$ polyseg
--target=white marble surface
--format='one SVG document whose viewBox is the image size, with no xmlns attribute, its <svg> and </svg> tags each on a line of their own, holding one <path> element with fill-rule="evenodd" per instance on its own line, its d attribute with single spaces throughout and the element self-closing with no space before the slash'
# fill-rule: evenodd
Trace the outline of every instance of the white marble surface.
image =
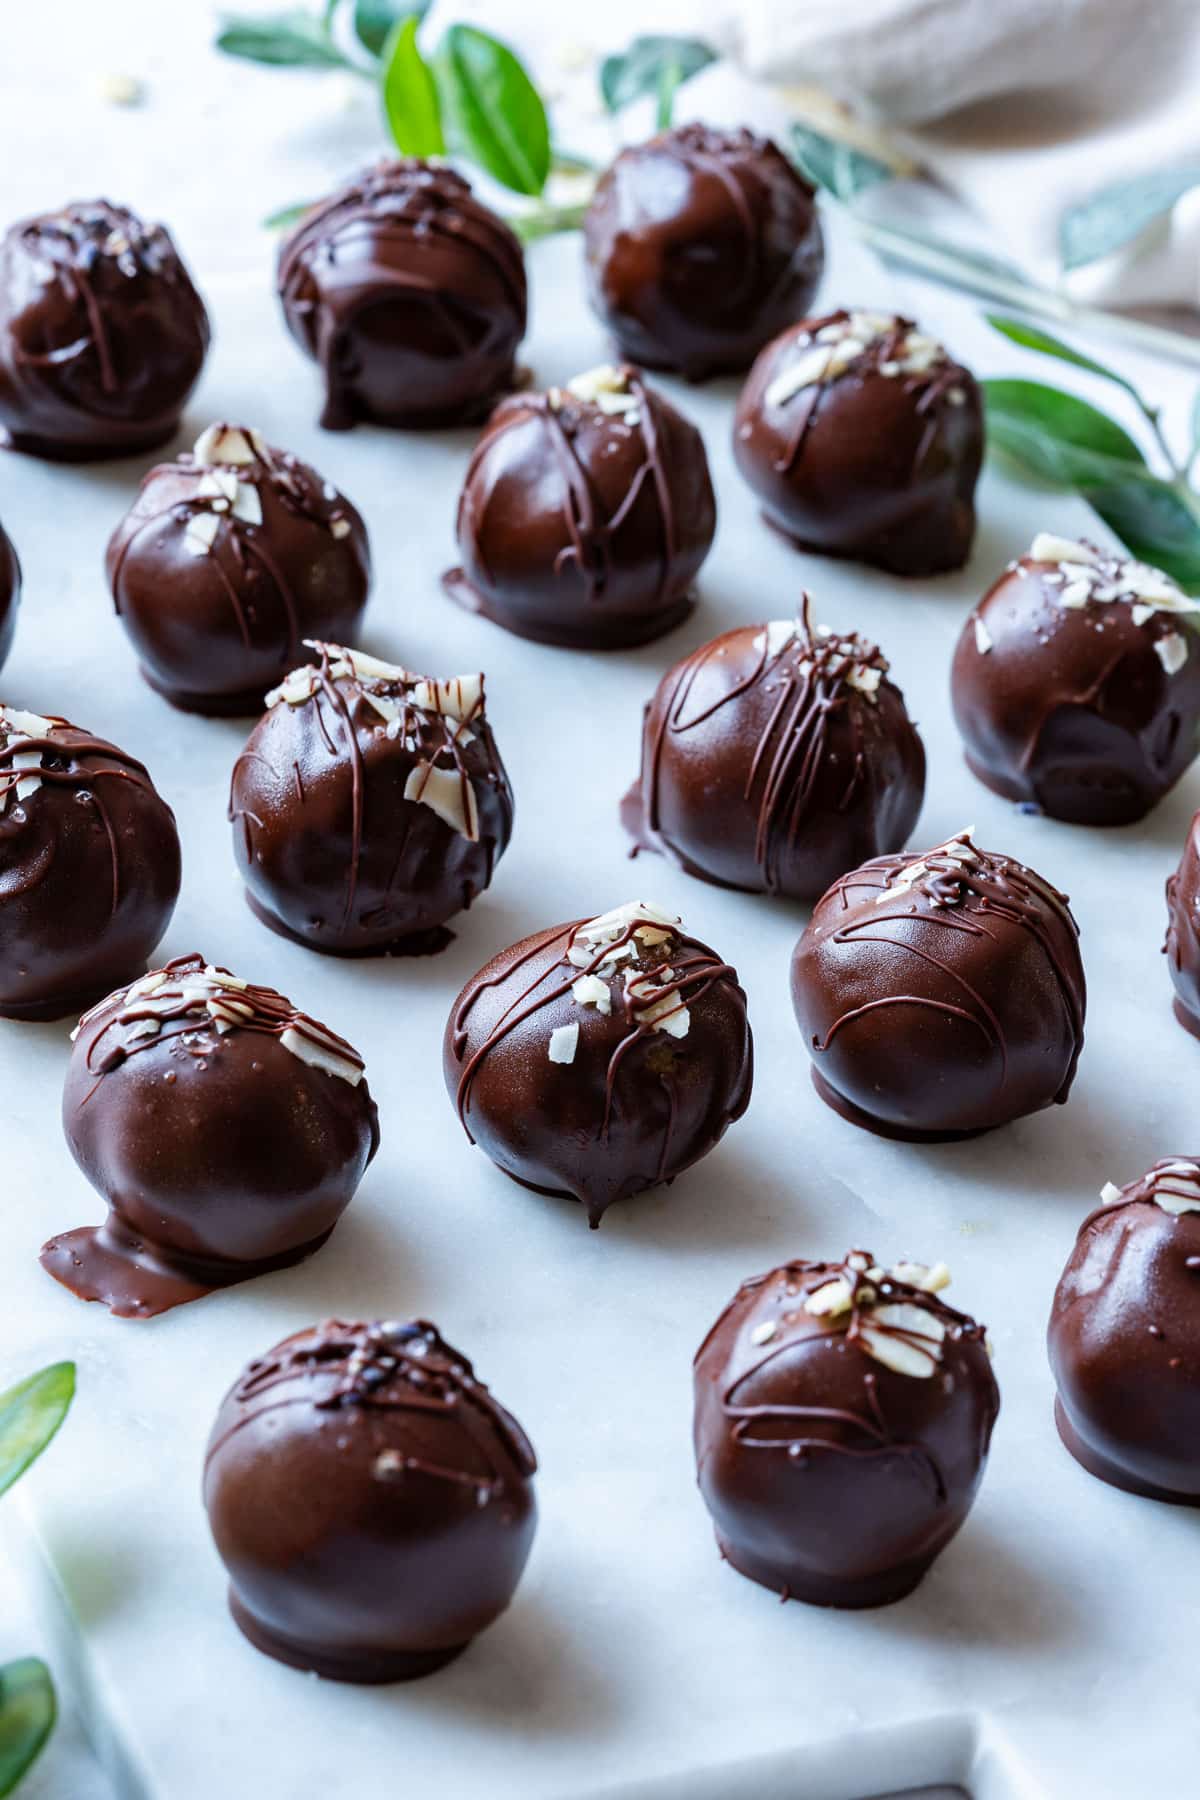
<svg viewBox="0 0 1200 1800">
<path fill-rule="evenodd" d="M 916 586 L 794 555 L 761 528 L 727 452 L 731 387 L 677 393 L 706 431 L 720 496 L 722 525 L 695 619 L 665 643 L 617 658 L 588 658 L 526 645 L 447 606 L 437 588 L 468 438 L 325 437 L 314 427 L 315 381 L 275 319 L 259 217 L 274 204 L 319 190 L 376 142 L 370 112 L 329 110 L 328 88 L 215 63 L 202 7 L 81 6 L 68 44 L 20 11 L 21 54 L 0 68 L 0 105 L 22 153 L 0 161 L 3 217 L 101 187 L 173 223 L 213 306 L 217 347 L 190 422 L 244 413 L 342 484 L 368 516 L 379 570 L 367 646 L 438 673 L 486 667 L 495 727 L 517 794 L 517 834 L 493 884 L 443 958 L 424 963 L 332 965 L 265 933 L 245 914 L 231 870 L 223 792 L 241 728 L 172 715 L 141 687 L 102 585 L 100 553 L 140 469 L 59 470 L 0 460 L 0 510 L 26 562 L 26 605 L 5 696 L 81 719 L 144 757 L 181 818 L 186 888 L 163 952 L 193 948 L 281 988 L 359 1043 L 382 1111 L 384 1147 L 348 1217 L 315 1261 L 144 1325 L 113 1321 L 49 1284 L 34 1259 L 49 1232 L 99 1216 L 57 1128 L 64 1032 L 0 1025 L 9 1167 L 0 1380 L 63 1354 L 80 1362 L 80 1397 L 66 1433 L 5 1514 L 33 1512 L 62 1586 L 55 1668 L 82 1681 L 94 1722 L 111 1721 L 118 1792 L 166 1800 L 374 1796 L 404 1783 L 453 1796 L 721 1795 L 839 1800 L 903 1783 L 971 1779 L 977 1797 L 1168 1792 L 1197 1726 L 1197 1702 L 1169 1670 L 1190 1634 L 1196 1519 L 1101 1488 L 1066 1460 L 1053 1434 L 1041 1331 L 1057 1270 L 1098 1187 L 1190 1146 L 1196 1049 L 1172 1024 L 1161 957 L 1161 887 L 1200 791 L 1194 774 L 1143 828 L 1099 836 L 1019 815 L 975 786 L 961 766 L 944 691 L 950 651 L 968 603 L 1041 524 L 1078 532 L 1086 514 L 985 477 L 977 553 L 963 575 Z M 785 991 L 786 960 L 803 912 L 694 884 L 656 861 L 627 864 L 614 804 L 636 767 L 640 707 L 663 666 L 721 628 L 786 612 L 804 581 L 829 623 L 860 627 L 883 643 L 926 738 L 932 772 L 918 843 L 976 821 L 982 842 L 1023 855 L 1074 896 L 1091 983 L 1088 1045 L 1071 1105 L 974 1144 L 919 1150 L 858 1135 L 813 1097 Z M 318 1313 L 432 1313 L 524 1420 L 542 1455 L 540 1540 L 514 1609 L 467 1658 L 433 1682 L 375 1694 L 309 1682 L 254 1655 L 230 1627 L 197 1496 L 201 1449 L 217 1398 L 245 1359 Z M 951 1262 L 957 1302 L 990 1322 L 1005 1403 L 983 1496 L 968 1526 L 915 1597 L 876 1616 L 786 1609 L 719 1566 L 692 1482 L 688 1444 L 690 1352 L 740 1277 L 789 1253 L 836 1253 L 851 1243 Z M 741 968 L 759 1042 L 752 1111 L 699 1171 L 586 1231 L 575 1210 L 516 1191 L 464 1142 L 442 1089 L 435 1046 L 457 985 L 497 947 L 536 927 L 637 893 L 671 905 Z M 575 243 L 537 249 L 529 359 L 543 382 L 599 360 L 603 338 L 579 303 Z M 991 336 L 964 304 L 922 291 L 922 317 L 985 371 L 1037 366 Z M 840 242 L 824 297 L 904 303 L 913 295 Z M 61 1800 L 92 1800 L 67 1728 L 29 1788 Z M 120 115 L 88 98 L 94 73 L 112 67 L 149 77 L 147 108 Z M 31 1647 L 6 1608 L 0 1656 Z M 1178 414 L 1189 398 L 1168 370 L 1156 373 Z"/>
</svg>

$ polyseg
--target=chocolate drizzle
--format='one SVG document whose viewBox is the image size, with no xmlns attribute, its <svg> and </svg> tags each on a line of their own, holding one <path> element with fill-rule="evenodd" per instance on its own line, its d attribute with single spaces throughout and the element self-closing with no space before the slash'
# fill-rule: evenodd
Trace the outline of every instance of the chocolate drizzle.
<svg viewBox="0 0 1200 1800">
<path fill-rule="evenodd" d="M 541 1192 L 578 1199 L 594 1229 L 611 1203 L 672 1179 L 710 1149 L 748 1104 L 752 1078 L 752 1050 L 744 995 L 733 968 L 679 929 L 678 919 L 632 904 L 598 920 L 575 922 L 534 935 L 493 959 L 463 990 L 450 1015 L 445 1038 L 445 1076 L 463 1127 L 510 1177 Z M 558 1031 L 577 1033 L 566 1067 L 549 1053 Z"/>
<path fill-rule="evenodd" d="M 812 626 L 807 594 L 803 597 L 799 622 L 740 628 L 703 646 L 665 675 L 644 719 L 641 779 L 624 804 L 623 816 L 637 847 L 662 851 L 692 874 L 726 885 L 813 900 L 850 865 L 882 847 L 897 848 L 914 825 L 924 791 L 925 755 L 880 651 L 861 637 Z"/>
<path fill-rule="evenodd" d="M 963 1521 L 979 1481 L 999 1403 L 982 1327 L 931 1292 L 949 1276 L 909 1265 L 888 1272 L 858 1250 L 839 1262 L 794 1261 L 745 1282 L 709 1332 L 695 1358 L 697 1475 L 725 1556 L 743 1573 L 788 1595 L 822 1604 L 859 1606 L 886 1603 L 909 1591 Z"/>
<path fill-rule="evenodd" d="M 1077 945 L 1078 931 L 1066 898 L 1031 870 L 1005 856 L 979 850 L 965 831 L 929 853 L 879 858 L 836 881 L 819 904 L 793 958 L 793 997 L 799 1022 L 815 1059 L 814 1080 L 823 1098 L 856 1122 L 897 1135 L 957 1135 L 991 1127 L 1069 1096 L 1082 1046 L 1086 991 Z M 881 1070 L 884 1054 L 893 1065 L 890 1074 Z"/>
<path fill-rule="evenodd" d="M 313 644 L 319 662 L 296 671 L 268 697 L 268 710 L 234 766 L 228 807 L 251 907 L 265 923 L 318 949 L 340 954 L 425 953 L 450 941 L 444 922 L 486 889 L 511 833 L 513 804 L 507 777 L 486 720 L 482 675 L 436 682 L 337 645 Z"/>
<path fill-rule="evenodd" d="M 513 396 L 497 408 L 472 457 L 459 505 L 457 535 L 464 566 L 444 578 L 452 598 L 524 636 L 577 647 L 609 648 L 645 641 L 676 625 L 692 606 L 690 587 L 711 543 L 715 527 L 715 504 L 702 440 L 693 427 L 631 368 L 600 368 L 546 394 Z"/>
<path fill-rule="evenodd" d="M 236 1623 L 256 1647 L 286 1663 L 339 1680 L 381 1682 L 424 1676 L 449 1661 L 502 1613 L 512 1597 L 531 1547 L 536 1519 L 532 1480 L 537 1468 L 535 1453 L 517 1421 L 497 1402 L 466 1360 L 426 1320 L 366 1324 L 328 1320 L 287 1340 L 250 1364 L 226 1397 L 210 1436 L 203 1493 L 216 1545 L 230 1573 L 230 1607 Z"/>
<path fill-rule="evenodd" d="M 746 130 L 726 131 L 690 122 L 623 151 L 599 182 L 584 223 L 591 305 L 611 330 L 623 356 L 646 366 L 678 370 L 691 380 L 746 367 L 764 342 L 809 304 L 823 268 L 824 248 L 812 189 L 772 142 Z"/>
<path fill-rule="evenodd" d="M 321 422 L 327 429 L 345 429 L 362 419 L 390 425 L 447 424 L 480 416 L 511 381 L 514 354 L 526 324 L 526 283 L 521 245 L 503 221 L 473 197 L 469 183 L 451 170 L 411 158 L 379 164 L 307 214 L 280 249 L 278 289 L 291 334 L 321 366 L 327 394 Z"/>
<path fill-rule="evenodd" d="M 14 224 L 0 247 L 0 421 L 15 447 L 46 456 L 72 459 L 128 454 L 169 438 L 202 367 L 209 340 L 208 317 L 165 229 L 146 225 L 129 210 L 98 199 Z"/>
</svg>

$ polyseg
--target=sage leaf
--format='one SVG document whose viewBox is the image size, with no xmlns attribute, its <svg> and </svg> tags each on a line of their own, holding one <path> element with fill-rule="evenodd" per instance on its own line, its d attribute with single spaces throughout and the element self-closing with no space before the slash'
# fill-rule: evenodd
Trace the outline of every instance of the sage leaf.
<svg viewBox="0 0 1200 1800">
<path fill-rule="evenodd" d="M 1117 421 L 1076 395 L 1037 382 L 1011 378 L 992 378 L 982 381 L 989 429 L 993 421 L 1021 425 L 1055 444 L 1094 453 L 1102 458 L 1145 468 L 1145 457 L 1137 444 Z"/>
<path fill-rule="evenodd" d="M 549 172 L 551 155 L 548 123 L 544 104 L 520 61 L 505 45 L 474 27 L 456 24 L 447 29 L 434 61 L 439 96 L 455 142 L 502 185 L 518 193 L 534 196 L 541 194 Z"/>
<path fill-rule="evenodd" d="M 1200 184 L 1200 163 L 1149 172 L 1119 180 L 1063 213 L 1059 226 L 1059 251 L 1063 270 L 1070 271 L 1098 260 L 1125 246 L 1153 222 L 1171 210 L 1182 196 Z"/>
<path fill-rule="evenodd" d="M 1090 505 L 1136 557 L 1166 571 L 1189 593 L 1200 591 L 1200 522 L 1192 505 L 1170 484 L 1151 477 L 1129 479 L 1090 491 L 1085 495 Z"/>
<path fill-rule="evenodd" d="M 384 47 L 382 93 L 385 116 L 394 142 L 404 155 L 426 157 L 445 154 L 446 146 L 441 121 L 440 103 L 434 77 L 417 44 L 416 36 L 420 21 L 414 12 L 393 28 Z"/>
<path fill-rule="evenodd" d="M 411 15 L 420 23 L 429 9 L 429 0 L 419 4 L 419 0 L 356 0 L 353 17 L 354 31 L 358 40 L 372 56 L 383 59 L 388 40 L 396 26 Z"/>
<path fill-rule="evenodd" d="M 1032 324 L 1006 316 L 988 313 L 985 317 L 989 325 L 1010 341 L 1086 370 L 1113 382 L 1129 393 L 1141 404 L 1141 399 L 1135 387 L 1119 372 L 1070 346 L 1060 339 Z"/>
<path fill-rule="evenodd" d="M 289 228 L 300 221 L 312 208 L 315 202 L 303 202 L 293 204 L 277 209 L 263 219 L 262 224 L 264 229 L 272 231 L 281 231 Z"/>
<path fill-rule="evenodd" d="M 811 183 L 847 204 L 858 194 L 880 183 L 893 179 L 894 171 L 884 162 L 806 125 L 794 124 L 791 129 L 791 146 L 794 159 Z"/>
<path fill-rule="evenodd" d="M 7 1491 L 43 1451 L 55 1435 L 68 1411 L 75 1390 L 75 1365 L 69 1361 L 50 1366 L 16 1384 L 0 1395 L 0 1495 Z"/>
<path fill-rule="evenodd" d="M 217 48 L 229 55 L 262 64 L 281 67 L 337 68 L 354 66 L 332 40 L 322 19 L 300 9 L 280 14 L 268 15 L 223 15 L 216 39 Z"/>
<path fill-rule="evenodd" d="M 599 86 L 604 105 L 610 113 L 616 113 L 637 100 L 649 96 L 657 97 L 661 130 L 664 111 L 668 124 L 675 92 L 678 88 L 717 60 L 716 51 L 701 39 L 681 36 L 647 35 L 635 37 L 625 52 L 604 57 L 599 69 Z"/>
<path fill-rule="evenodd" d="M 37 1759 L 53 1729 L 57 1714 L 55 1691 L 47 1666 L 39 1658 L 29 1657 L 0 1666 L 0 1797 L 11 1794 Z"/>
</svg>

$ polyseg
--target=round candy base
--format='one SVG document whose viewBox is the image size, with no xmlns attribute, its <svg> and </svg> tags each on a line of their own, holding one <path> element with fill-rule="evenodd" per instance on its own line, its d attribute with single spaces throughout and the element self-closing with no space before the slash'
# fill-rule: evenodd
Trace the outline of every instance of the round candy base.
<svg viewBox="0 0 1200 1800">
<path fill-rule="evenodd" d="M 232 1263 L 180 1256 L 176 1257 L 130 1232 L 112 1213 L 101 1227 L 83 1227 L 55 1236 L 44 1245 L 38 1258 L 43 1268 L 79 1299 L 103 1303 L 116 1317 L 146 1319 L 258 1276 L 300 1263 L 322 1247 L 333 1229 L 293 1249 L 263 1260 Z"/>
<path fill-rule="evenodd" d="M 1073 1427 L 1060 1400 L 1055 1398 L 1055 1421 L 1061 1441 L 1072 1456 L 1088 1473 L 1107 1484 L 1134 1495 L 1174 1505 L 1200 1507 L 1200 1493 L 1183 1493 L 1140 1481 L 1136 1476 L 1115 1464 L 1086 1444 Z"/>
<path fill-rule="evenodd" d="M 374 957 L 416 957 L 437 955 L 454 941 L 455 935 L 447 926 L 439 925 L 398 938 L 364 946 L 347 946 L 321 942 L 294 930 L 262 904 L 247 887 L 244 891 L 247 905 L 257 920 L 278 935 L 314 952 L 351 959 Z"/>
<path fill-rule="evenodd" d="M 319 420 L 320 428 L 331 431 L 349 431 L 360 424 L 393 430 L 441 430 L 481 424 L 487 419 L 497 403 L 509 393 L 529 385 L 530 379 L 527 371 L 513 370 L 508 377 L 484 394 L 473 396 L 455 406 L 446 408 L 430 408 L 392 413 L 371 408 L 360 401 L 355 393 L 334 387 L 328 389 Z"/>
<path fill-rule="evenodd" d="M 908 548 L 902 534 L 891 542 L 879 539 L 857 543 L 851 546 L 835 546 L 800 536 L 763 509 L 761 516 L 766 525 L 798 550 L 840 561 L 849 561 L 880 569 L 897 577 L 913 580 L 956 572 L 965 566 L 970 554 L 970 539 L 961 552 L 952 556 L 921 555 Z"/>
<path fill-rule="evenodd" d="M 1175 998 L 1173 1005 L 1173 1010 L 1178 1023 L 1193 1037 L 1200 1039 L 1200 1018 L 1190 1012 L 1181 999 Z"/>
<path fill-rule="evenodd" d="M 622 827 L 631 841 L 630 855 L 635 857 L 644 852 L 659 855 L 689 876 L 730 892 L 765 894 L 774 899 L 797 899 L 811 905 L 825 889 L 805 896 L 779 890 L 771 891 L 761 884 L 753 887 L 727 881 L 701 868 L 646 825 L 640 781 L 635 781 L 619 803 L 619 816 Z"/>
<path fill-rule="evenodd" d="M 718 1535 L 717 1542 L 723 1559 L 740 1574 L 788 1599 L 812 1605 L 845 1610 L 862 1610 L 889 1605 L 899 1601 L 915 1590 L 931 1565 L 934 1557 L 926 1557 L 854 1579 L 836 1576 L 822 1576 L 809 1569 L 781 1572 L 776 1566 L 734 1549 Z"/>
<path fill-rule="evenodd" d="M 833 1110 L 849 1122 L 878 1136 L 897 1141 L 920 1143 L 936 1143 L 966 1141 L 985 1135 L 993 1126 L 948 1130 L 929 1130 L 907 1127 L 872 1116 L 829 1084 L 814 1065 L 811 1070 L 812 1084 L 820 1098 Z"/>
<path fill-rule="evenodd" d="M 435 1673 L 462 1654 L 469 1646 L 469 1642 L 442 1649 L 418 1651 L 389 1650 L 341 1652 L 305 1646 L 270 1629 L 249 1612 L 231 1587 L 229 1591 L 229 1608 L 235 1624 L 251 1644 L 262 1653 L 290 1667 L 335 1681 L 365 1685 L 381 1685 L 413 1680 Z"/>
<path fill-rule="evenodd" d="M 93 1006 L 105 998 L 118 987 L 134 981 L 147 972 L 148 964 L 144 961 L 134 967 L 123 971 L 114 980 L 105 979 L 100 986 L 92 986 L 65 996 L 30 1002 L 0 1001 L 0 1018 L 33 1023 L 52 1022 L 69 1018 L 77 1020 Z"/>
<path fill-rule="evenodd" d="M 140 672 L 145 683 L 157 694 L 178 711 L 212 717 L 244 718 L 260 716 L 265 708 L 266 688 L 255 688 L 232 694 L 215 694 L 191 692 L 175 688 L 159 680 L 142 665 Z"/>
<path fill-rule="evenodd" d="M 642 617 L 626 618 L 618 625 L 604 626 L 604 601 L 586 602 L 589 611 L 579 613 L 580 623 L 574 626 L 566 617 L 561 624 L 541 624 L 518 618 L 496 607 L 470 581 L 463 568 L 448 569 L 442 578 L 443 591 L 461 608 L 527 640 L 558 648 L 598 651 L 626 649 L 653 642 L 678 628 L 695 611 L 696 597 L 689 592 L 665 607 L 657 604 Z"/>
<path fill-rule="evenodd" d="M 165 425 L 160 421 L 140 435 L 134 432 L 118 441 L 98 445 L 90 442 L 72 442 L 46 438 L 32 433 L 16 432 L 0 428 L 0 447 L 48 461 L 77 464 L 119 460 L 154 450 L 168 443 L 178 433 L 180 421 L 177 417 Z"/>
<path fill-rule="evenodd" d="M 980 763 L 969 750 L 964 750 L 964 761 L 973 776 L 992 792 L 1018 805 L 1035 808 L 1043 815 L 1061 822 L 1102 828 L 1130 825 L 1146 817 L 1161 796 L 1149 799 L 1126 788 L 1119 791 L 1099 785 L 1089 786 L 1081 780 L 1069 788 L 1059 784 L 1053 791 L 1054 798 L 1048 800 L 1044 792 L 1036 795 L 1022 782 L 1008 779 Z"/>
</svg>

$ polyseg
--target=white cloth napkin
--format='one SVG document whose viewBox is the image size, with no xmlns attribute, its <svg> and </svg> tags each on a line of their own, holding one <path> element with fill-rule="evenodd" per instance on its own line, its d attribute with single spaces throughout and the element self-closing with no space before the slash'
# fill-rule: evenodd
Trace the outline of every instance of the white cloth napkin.
<svg viewBox="0 0 1200 1800">
<path fill-rule="evenodd" d="M 712 0 L 709 27 L 751 76 L 775 84 L 815 84 L 890 134 L 981 219 L 994 245 L 1046 285 L 1062 284 L 1057 234 L 1063 211 L 1121 179 L 1190 163 L 1200 177 L 1200 0 L 740 0 Z M 1200 307 L 1200 188 L 1130 247 L 1071 275 L 1065 284 L 1076 297 L 1104 305 Z"/>
</svg>

